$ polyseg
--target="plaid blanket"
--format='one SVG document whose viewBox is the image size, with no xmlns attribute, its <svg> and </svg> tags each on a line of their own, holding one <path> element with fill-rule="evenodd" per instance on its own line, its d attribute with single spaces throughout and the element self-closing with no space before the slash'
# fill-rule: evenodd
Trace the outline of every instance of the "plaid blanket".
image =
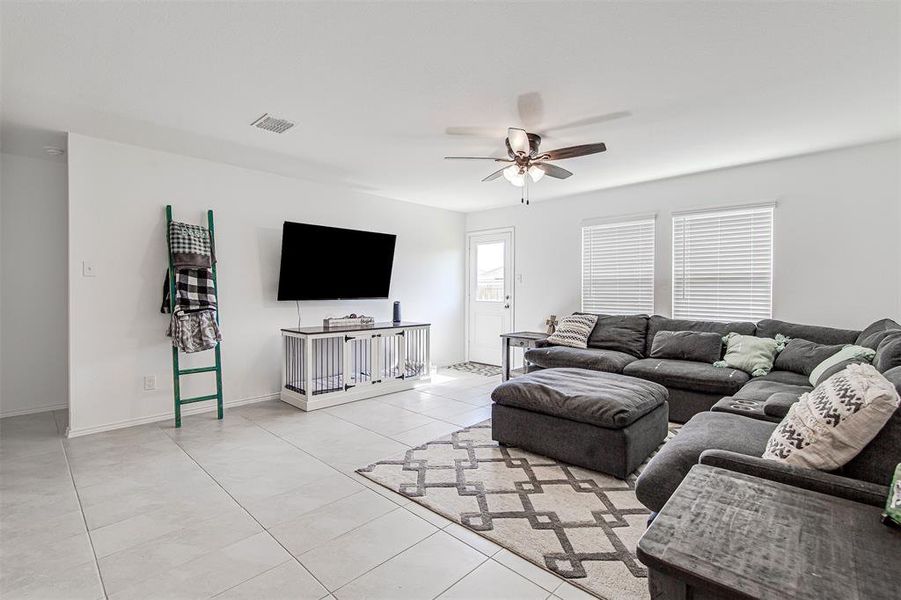
<svg viewBox="0 0 901 600">
<path fill-rule="evenodd" d="M 217 305 L 216 292 L 211 269 L 205 268 L 198 269 L 176 269 L 175 280 L 175 312 L 190 312 L 209 309 L 216 309 Z M 163 301 L 161 308 L 162 313 L 170 313 L 170 297 L 169 272 L 167 271 L 164 283 Z"/>
</svg>

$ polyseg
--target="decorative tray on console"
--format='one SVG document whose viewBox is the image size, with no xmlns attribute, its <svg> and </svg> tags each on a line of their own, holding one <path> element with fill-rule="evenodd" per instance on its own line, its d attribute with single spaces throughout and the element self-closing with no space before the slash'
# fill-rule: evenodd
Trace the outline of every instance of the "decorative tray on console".
<svg viewBox="0 0 901 600">
<path fill-rule="evenodd" d="M 349 327 L 363 327 L 372 326 L 376 323 L 374 317 L 351 314 L 343 317 L 331 317 L 323 320 L 323 327 L 326 328 Z"/>
</svg>

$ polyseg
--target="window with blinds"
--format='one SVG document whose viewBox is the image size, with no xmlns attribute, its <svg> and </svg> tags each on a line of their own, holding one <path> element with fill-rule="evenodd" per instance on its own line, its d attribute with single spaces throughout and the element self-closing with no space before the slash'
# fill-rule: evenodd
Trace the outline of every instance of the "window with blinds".
<svg viewBox="0 0 901 600">
<path fill-rule="evenodd" d="M 591 313 L 614 314 L 652 314 L 654 309 L 655 217 L 615 222 L 585 223 L 582 228 L 582 311 Z"/>
<path fill-rule="evenodd" d="M 680 214 L 673 216 L 673 318 L 721 321 L 741 320 L 754 321 L 771 317 L 772 308 L 773 256 L 773 205 Z"/>
</svg>

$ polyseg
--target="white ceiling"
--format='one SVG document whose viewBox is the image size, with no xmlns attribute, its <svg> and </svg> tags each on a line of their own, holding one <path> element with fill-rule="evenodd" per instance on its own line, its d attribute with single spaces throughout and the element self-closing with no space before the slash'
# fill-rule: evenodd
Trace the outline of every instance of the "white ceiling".
<svg viewBox="0 0 901 600">
<path fill-rule="evenodd" d="M 2 118 L 4 151 L 30 154 L 68 130 L 299 177 L 331 181 L 383 196 L 465 211 L 519 203 L 518 191 L 503 180 L 480 184 L 479 179 L 494 170 L 493 163 L 443 161 L 443 155 L 500 155 L 505 127 L 523 125 L 532 131 L 608 113 L 627 111 L 631 116 L 561 131 L 544 141 L 543 149 L 604 140 L 607 153 L 559 162 L 576 175 L 565 181 L 546 178 L 533 188 L 533 200 L 889 138 L 901 135 L 899 2 L 797 3 L 722 2 L 610 3 L 556 2 L 534 3 L 50 3 L 2 1 Z M 257 130 L 248 124 L 265 111 L 299 122 L 283 136 Z M 446 128 L 465 126 L 496 128 L 497 138 L 447 135 Z M 533 109 L 521 118 L 516 108 L 519 96 L 533 100 Z"/>
</svg>

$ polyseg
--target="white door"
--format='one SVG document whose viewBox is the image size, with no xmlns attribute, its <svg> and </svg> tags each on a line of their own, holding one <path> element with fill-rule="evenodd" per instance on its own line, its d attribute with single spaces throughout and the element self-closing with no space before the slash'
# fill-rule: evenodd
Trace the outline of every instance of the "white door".
<svg viewBox="0 0 901 600">
<path fill-rule="evenodd" d="M 501 365 L 501 334 L 512 331 L 513 324 L 513 236 L 511 231 L 470 234 L 468 250 L 468 320 L 468 361 L 497 365 Z"/>
</svg>

